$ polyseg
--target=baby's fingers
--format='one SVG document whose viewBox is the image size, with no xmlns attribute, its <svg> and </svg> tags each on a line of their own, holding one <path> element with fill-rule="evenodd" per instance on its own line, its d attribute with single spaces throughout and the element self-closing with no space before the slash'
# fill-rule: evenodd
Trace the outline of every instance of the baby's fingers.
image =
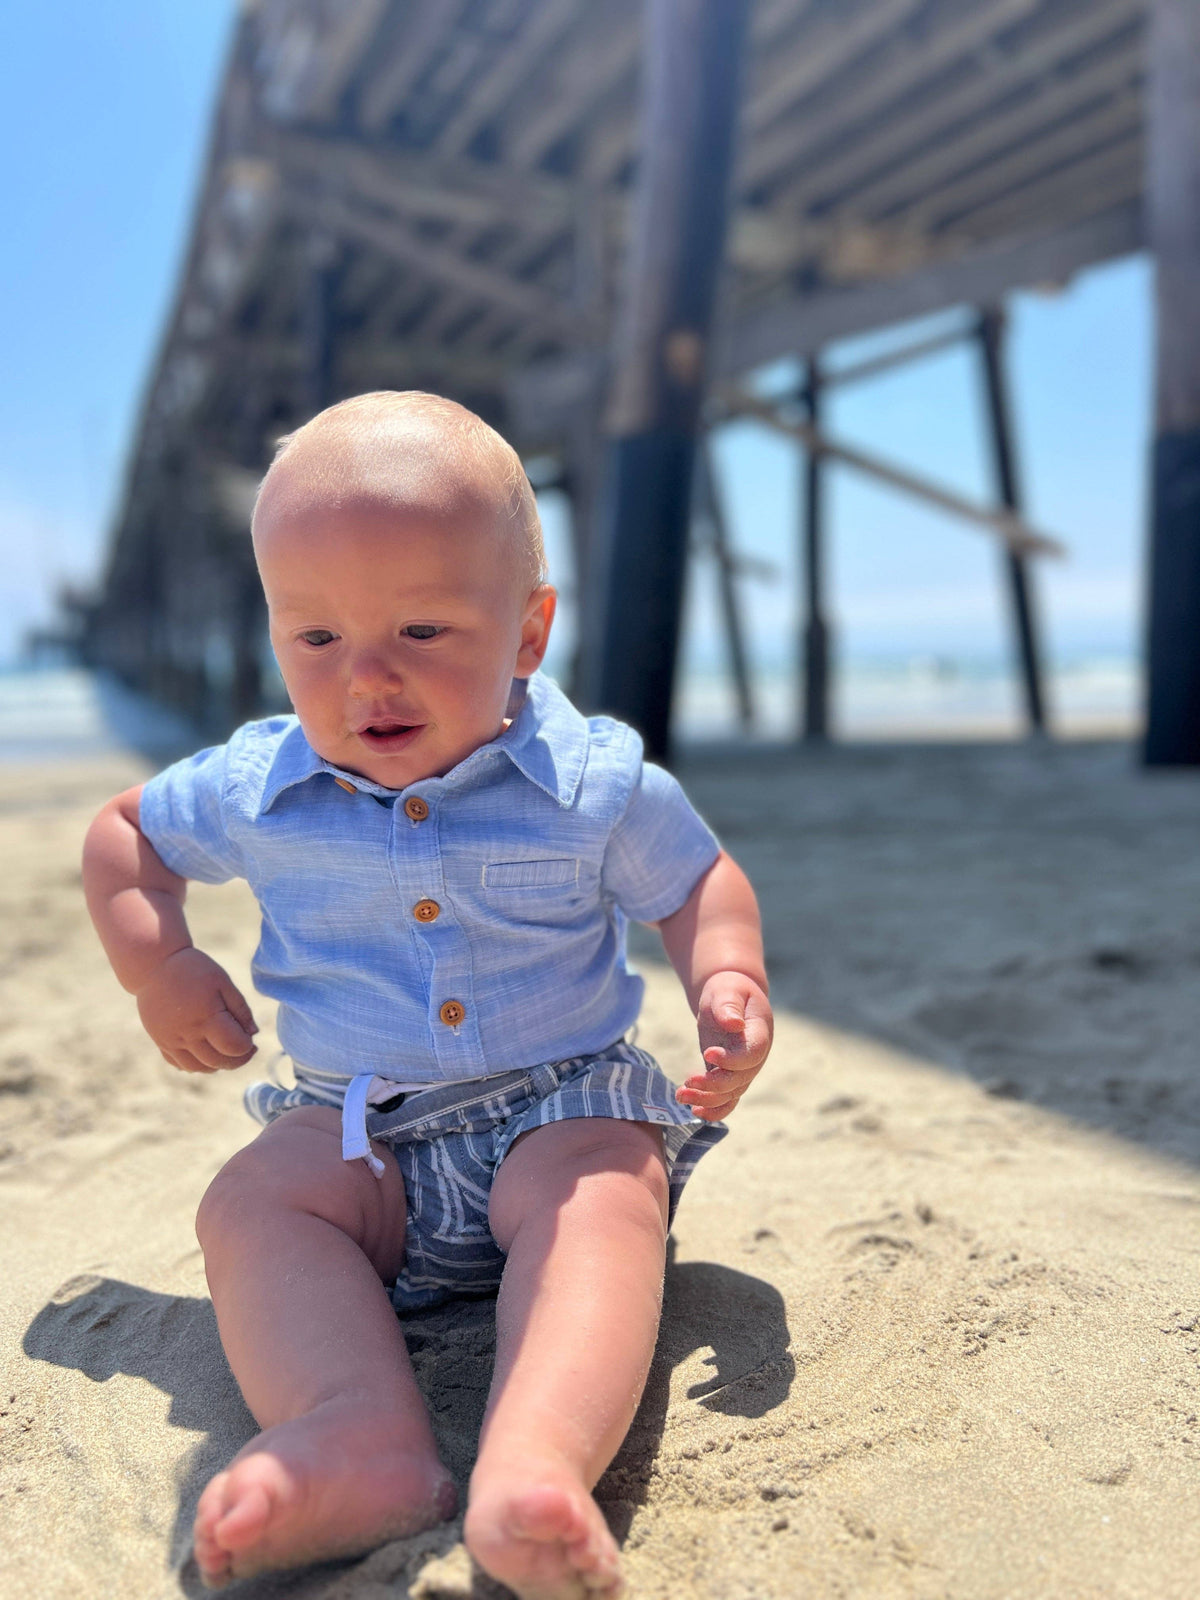
<svg viewBox="0 0 1200 1600">
<path fill-rule="evenodd" d="M 245 998 L 232 982 L 227 981 L 222 983 L 220 993 L 227 1010 L 247 1036 L 254 1034 L 259 1030 L 251 1010 Z"/>
<path fill-rule="evenodd" d="M 247 1031 L 235 1016 L 227 1011 L 220 1011 L 209 1018 L 205 1026 L 205 1036 L 201 1044 L 194 1046 L 196 1053 L 206 1060 L 211 1059 L 204 1047 L 212 1052 L 211 1064 L 216 1067 L 237 1066 L 250 1059 L 257 1047 Z"/>
</svg>

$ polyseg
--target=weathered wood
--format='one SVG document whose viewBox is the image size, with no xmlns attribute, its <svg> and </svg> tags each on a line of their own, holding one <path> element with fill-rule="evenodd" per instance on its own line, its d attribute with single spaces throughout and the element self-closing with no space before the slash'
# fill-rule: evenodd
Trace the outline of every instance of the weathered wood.
<svg viewBox="0 0 1200 1600">
<path fill-rule="evenodd" d="M 610 435 L 602 520 L 597 531 L 597 571 L 587 600 L 599 623 L 584 644 L 582 686 L 587 700 L 620 714 L 642 730 L 652 756 L 667 753 L 695 455 L 718 273 L 722 261 L 741 54 L 747 19 L 747 0 L 652 0 L 647 10 L 644 111 L 640 165 L 628 269 L 614 349 L 614 381 L 605 424 Z"/>
<path fill-rule="evenodd" d="M 1145 757 L 1153 765 L 1200 765 L 1200 291 L 1200 10 L 1192 0 L 1152 0 L 1149 63 L 1148 159 L 1146 193 L 1149 232 L 1155 254 L 1157 326 L 1148 647 L 1148 711 Z"/>
<path fill-rule="evenodd" d="M 811 743 L 824 743 L 830 735 L 830 660 L 831 638 L 825 603 L 825 564 L 824 473 L 823 454 L 810 444 L 806 447 L 804 465 L 802 541 L 800 566 L 803 595 L 803 609 L 798 664 L 802 687 L 801 738 Z M 809 357 L 800 395 L 811 431 L 819 431 L 823 377 L 817 354 Z"/>
<path fill-rule="evenodd" d="M 1004 352 L 1006 324 L 1003 308 L 991 307 L 981 313 L 978 328 L 994 471 L 1000 503 L 1015 515 L 1021 513 L 1021 497 L 1017 473 Z M 1040 735 L 1047 730 L 1040 641 L 1036 623 L 1031 577 L 1026 555 L 1010 548 L 1002 556 L 1012 610 L 1017 663 L 1022 683 L 1029 732 Z"/>
<path fill-rule="evenodd" d="M 445 249 L 395 219 L 372 214 L 337 196 L 320 195 L 297 206 L 298 218 L 370 244 L 432 282 L 448 282 L 486 304 L 500 304 L 522 316 L 543 319 L 547 325 L 570 332 L 577 326 L 578 318 L 564 303 L 537 288 L 516 281 L 486 265 L 478 264 Z"/>
<path fill-rule="evenodd" d="M 404 26 L 396 48 L 383 55 L 377 69 L 369 78 L 360 100 L 358 114 L 361 125 L 369 132 L 378 132 L 389 122 L 428 63 L 436 47 L 456 25 L 470 0 L 410 0 L 403 20 Z"/>
<path fill-rule="evenodd" d="M 1062 133 L 1067 118 L 1081 117 L 1069 125 L 1072 130 L 1087 127 L 1086 141 L 1102 137 L 1106 112 L 1099 108 L 1091 115 L 1088 108 L 1096 99 L 1137 88 L 1142 65 L 1122 48 L 1096 59 L 1092 52 L 1072 68 L 1055 61 L 1053 71 L 1028 69 L 1026 93 L 1006 110 L 993 111 L 980 101 L 993 93 L 990 83 L 974 87 L 976 101 L 973 125 L 956 127 L 949 116 L 943 116 L 940 126 L 954 132 L 920 154 L 898 163 L 893 149 L 888 169 L 869 183 L 854 188 L 853 205 L 858 214 L 902 205 L 906 215 L 920 220 L 935 196 L 939 210 L 952 210 L 961 193 L 971 194 L 972 177 L 955 178 L 957 174 L 974 174 L 976 164 L 992 163 L 991 170 L 982 174 L 987 182 L 1005 179 L 1010 150 L 1019 150 L 1022 166 L 1034 162 L 1049 165 L 1059 158 L 1054 136 Z"/>
<path fill-rule="evenodd" d="M 981 8 L 967 16 L 965 37 L 956 35 L 943 46 L 941 35 L 912 45 L 909 72 L 939 74 L 957 60 L 963 79 L 930 95 L 913 94 L 914 83 L 893 71 L 874 76 L 860 93 L 850 93 L 820 119 L 797 130 L 794 173 L 781 182 L 776 203 L 794 212 L 838 194 L 852 184 L 868 205 L 880 198 L 861 177 L 878 169 L 911 173 L 930 149 L 936 158 L 946 149 L 957 152 L 956 133 L 963 122 L 990 121 L 994 107 L 1035 89 L 1052 97 L 1060 75 L 1077 57 L 1088 59 L 1101 44 L 1140 18 L 1145 0 L 1101 0 L 1080 12 L 1046 15 L 1047 31 L 1033 38 L 1015 55 L 978 49 L 978 30 L 995 28 L 994 15 Z M 1126 48 L 1121 55 L 1137 63 Z"/>
<path fill-rule="evenodd" d="M 991 301 L 1012 290 L 1038 283 L 1060 283 L 1082 268 L 1132 252 L 1144 243 L 1140 209 L 1132 205 L 1082 224 L 967 252 L 961 256 L 888 281 L 861 287 L 798 295 L 731 318 L 713 352 L 713 376 L 728 380 L 791 349 L 808 349 L 960 305 Z M 509 373 L 505 382 L 514 432 L 540 444 L 553 439 L 557 414 L 588 393 L 604 356 L 597 350 L 582 350 Z"/>
<path fill-rule="evenodd" d="M 334 113 L 352 73 L 387 9 L 388 0 L 333 0 L 322 7 L 317 27 L 312 16 L 300 13 L 288 0 L 269 0 L 262 7 L 258 22 L 259 62 L 264 103 L 273 114 L 291 117 L 324 118 Z"/>
<path fill-rule="evenodd" d="M 1008 511 L 995 510 L 978 504 L 930 480 L 835 439 L 802 420 L 783 417 L 772 404 L 742 391 L 722 393 L 721 402 L 725 416 L 752 416 L 775 431 L 799 440 L 811 451 L 829 457 L 990 532 L 1016 554 L 1063 556 L 1066 552 L 1062 542 L 1031 527 L 1023 518 Z"/>
<path fill-rule="evenodd" d="M 840 387 L 876 376 L 884 372 L 957 346 L 970 337 L 972 329 L 960 327 L 909 344 L 878 356 L 831 370 L 822 369 L 820 379 L 822 388 Z"/>
<path fill-rule="evenodd" d="M 473 137 L 496 113 L 501 106 L 536 68 L 544 54 L 552 50 L 578 21 L 580 13 L 577 0 L 543 0 L 543 4 L 526 12 L 524 25 L 506 50 L 498 54 L 440 134 L 437 147 L 443 154 L 454 155 L 465 151 Z"/>
<path fill-rule="evenodd" d="M 952 305 L 987 302 L 1014 288 L 1041 282 L 1060 282 L 1080 268 L 1137 250 L 1144 239 L 1139 208 L 1132 206 L 1067 228 L 1050 230 L 1039 236 L 1007 239 L 899 278 L 854 289 L 796 298 L 736 318 L 717 355 L 717 371 L 722 375 L 740 372 L 773 359 L 782 349 L 815 349 L 834 340 L 924 315 Z"/>
<path fill-rule="evenodd" d="M 935 82 L 947 67 L 981 50 L 996 33 L 1035 13 L 1042 0 L 984 0 L 928 36 L 912 35 L 901 37 L 893 49 L 892 59 L 868 79 L 865 91 L 871 100 L 865 107 L 861 96 L 850 94 L 845 107 L 828 107 L 806 132 L 788 126 L 785 118 L 746 145 L 738 169 L 738 183 L 756 185 L 772 180 L 790 168 L 802 170 L 813 151 L 811 147 L 816 139 L 836 150 L 839 139 L 873 114 L 880 114 L 890 102 L 917 91 L 924 84 Z"/>
</svg>

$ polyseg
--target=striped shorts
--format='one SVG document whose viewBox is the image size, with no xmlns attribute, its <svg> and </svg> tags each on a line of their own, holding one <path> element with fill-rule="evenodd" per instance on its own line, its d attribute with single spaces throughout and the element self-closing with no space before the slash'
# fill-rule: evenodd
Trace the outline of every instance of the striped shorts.
<svg viewBox="0 0 1200 1600">
<path fill-rule="evenodd" d="M 403 1175 L 408 1205 L 405 1264 L 390 1293 L 397 1312 L 426 1309 L 456 1297 L 493 1294 L 499 1286 L 505 1260 L 487 1224 L 490 1188 L 501 1162 L 521 1133 L 555 1122 L 592 1117 L 652 1123 L 662 1129 L 672 1220 L 685 1183 L 701 1157 L 726 1135 L 726 1125 L 702 1121 L 674 1099 L 674 1086 L 649 1054 L 623 1040 L 600 1052 L 468 1082 L 452 1083 L 397 1096 L 366 1115 L 368 1135 L 391 1150 Z M 264 1126 L 293 1107 L 336 1104 L 338 1100 L 301 1084 L 292 1090 L 268 1083 L 251 1084 L 244 1097 L 248 1112 Z"/>
</svg>

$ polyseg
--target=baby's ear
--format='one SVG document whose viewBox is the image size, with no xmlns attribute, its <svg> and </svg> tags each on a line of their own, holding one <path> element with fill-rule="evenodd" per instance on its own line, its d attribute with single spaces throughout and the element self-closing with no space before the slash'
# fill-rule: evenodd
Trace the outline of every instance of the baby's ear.
<svg viewBox="0 0 1200 1600">
<path fill-rule="evenodd" d="M 543 582 L 532 591 L 526 605 L 521 633 L 521 641 L 516 664 L 516 675 L 528 678 L 539 667 L 545 655 L 556 610 L 557 594 L 552 585 Z"/>
</svg>

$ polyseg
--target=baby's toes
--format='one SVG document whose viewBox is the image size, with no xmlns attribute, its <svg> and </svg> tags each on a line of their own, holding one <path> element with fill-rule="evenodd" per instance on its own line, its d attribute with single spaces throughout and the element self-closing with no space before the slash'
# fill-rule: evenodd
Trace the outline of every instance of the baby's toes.
<svg viewBox="0 0 1200 1600">
<path fill-rule="evenodd" d="M 227 1511 L 226 1499 L 229 1477 L 227 1472 L 215 1476 L 206 1487 L 198 1502 L 193 1531 L 193 1554 L 205 1586 L 211 1588 L 222 1587 L 232 1579 L 231 1555 L 228 1549 L 218 1542 L 215 1531 Z"/>
</svg>

